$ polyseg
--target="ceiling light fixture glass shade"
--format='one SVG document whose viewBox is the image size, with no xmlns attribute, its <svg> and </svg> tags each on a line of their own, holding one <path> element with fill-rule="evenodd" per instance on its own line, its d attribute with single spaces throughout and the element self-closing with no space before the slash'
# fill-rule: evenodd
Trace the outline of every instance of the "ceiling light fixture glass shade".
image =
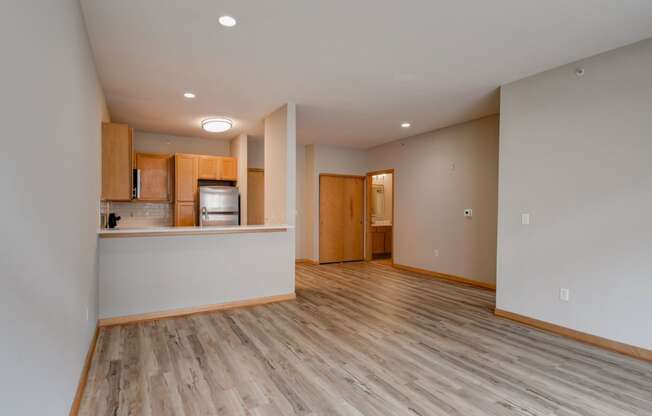
<svg viewBox="0 0 652 416">
<path fill-rule="evenodd" d="M 191 99 L 196 97 L 196 95 L 194 93 L 190 92 L 185 92 L 184 95 L 185 98 L 187 98 Z"/>
<path fill-rule="evenodd" d="M 410 127 L 411 125 L 411 123 L 407 122 L 403 122 L 401 125 L 401 127 L 406 128 Z"/>
<path fill-rule="evenodd" d="M 232 27 L 236 25 L 237 24 L 236 19 L 230 16 L 226 15 L 222 16 L 220 16 L 218 20 L 221 25 L 227 27 Z"/>
<path fill-rule="evenodd" d="M 219 133 L 224 132 L 232 128 L 232 121 L 228 119 L 224 118 L 208 118 L 201 122 L 202 129 L 208 132 L 215 133 Z"/>
</svg>

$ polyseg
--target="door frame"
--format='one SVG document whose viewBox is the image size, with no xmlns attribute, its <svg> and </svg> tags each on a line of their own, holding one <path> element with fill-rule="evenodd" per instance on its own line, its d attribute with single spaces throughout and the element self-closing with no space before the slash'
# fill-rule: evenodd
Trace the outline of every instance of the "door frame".
<svg viewBox="0 0 652 416">
<path fill-rule="evenodd" d="M 318 260 L 317 261 L 318 264 L 330 264 L 321 262 L 321 211 L 321 176 L 352 178 L 367 180 L 365 175 L 342 174 L 328 173 L 319 173 L 317 180 L 318 181 L 317 188 L 317 210 L 318 214 L 317 225 L 317 241 L 319 245 L 319 249 L 317 255 Z M 366 225 L 362 230 L 363 252 L 362 261 L 365 261 L 366 241 Z M 365 206 L 367 198 L 364 194 L 367 190 L 366 184 L 363 184 L 363 201 Z M 367 207 L 363 206 L 363 217 L 366 217 Z M 366 218 L 362 219 L 366 224 Z"/>
<path fill-rule="evenodd" d="M 392 236 L 391 259 L 391 263 L 394 264 L 395 242 L 395 206 L 396 184 L 395 169 L 393 168 L 381 170 L 373 171 L 366 173 L 366 183 L 367 181 L 366 191 L 367 195 L 366 200 L 365 240 L 364 257 L 365 261 L 370 261 L 373 259 L 372 246 L 373 242 L 372 235 L 371 221 L 372 189 L 372 176 L 382 174 L 392 174 L 392 216 L 391 220 L 392 226 Z"/>
</svg>

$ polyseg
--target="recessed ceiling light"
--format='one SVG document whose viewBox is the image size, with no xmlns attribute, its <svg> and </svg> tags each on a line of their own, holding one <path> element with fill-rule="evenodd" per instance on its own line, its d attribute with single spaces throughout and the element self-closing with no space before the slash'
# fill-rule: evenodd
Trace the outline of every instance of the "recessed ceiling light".
<svg viewBox="0 0 652 416">
<path fill-rule="evenodd" d="M 196 97 L 196 95 L 194 93 L 190 92 L 186 92 L 183 94 L 185 98 L 187 98 L 191 99 Z"/>
<path fill-rule="evenodd" d="M 219 133 L 224 132 L 232 128 L 232 121 L 228 119 L 224 118 L 210 118 L 202 121 L 201 124 L 202 127 L 205 131 L 213 133 Z"/>
<path fill-rule="evenodd" d="M 409 128 L 411 125 L 411 123 L 407 122 L 403 122 L 401 125 L 402 128 Z"/>
<path fill-rule="evenodd" d="M 232 17 L 227 15 L 224 15 L 219 17 L 219 23 L 223 26 L 228 27 L 232 27 L 236 25 L 237 23 L 236 19 Z"/>
</svg>

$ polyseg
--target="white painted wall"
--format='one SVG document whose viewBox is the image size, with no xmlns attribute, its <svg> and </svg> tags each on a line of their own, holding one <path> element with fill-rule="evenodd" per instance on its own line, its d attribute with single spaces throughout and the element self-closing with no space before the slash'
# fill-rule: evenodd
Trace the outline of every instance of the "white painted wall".
<svg viewBox="0 0 652 416">
<path fill-rule="evenodd" d="M 306 239 L 307 219 L 304 210 L 305 206 L 306 180 L 305 169 L 306 171 L 306 153 L 304 145 L 296 145 L 296 215 L 295 232 L 296 238 L 295 251 L 297 259 L 305 259 L 309 254 L 306 248 Z"/>
<path fill-rule="evenodd" d="M 652 350 L 652 222 L 649 217 L 652 203 L 652 39 L 533 76 L 502 87 L 501 97 L 500 174 L 497 307 L 502 309 L 621 342 Z M 559 301 L 559 292 L 561 287 L 570 288 L 570 302 Z M 524 211 L 532 214 L 531 225 L 521 226 L 521 215 Z M 584 77 L 576 77 L 575 70 L 579 67 L 586 69 Z"/>
<path fill-rule="evenodd" d="M 287 103 L 266 117 L 264 121 L 264 208 L 265 224 L 275 225 L 280 224 L 287 224 L 293 227 L 288 230 L 289 238 L 289 247 L 291 254 L 288 264 L 288 269 L 294 283 L 296 244 L 294 227 L 296 223 L 296 123 L 297 111 L 295 103 Z"/>
<path fill-rule="evenodd" d="M 246 134 L 242 134 L 231 140 L 231 156 L 237 159 L 237 184 L 240 194 L 240 211 L 241 225 L 247 225 L 248 195 L 248 144 L 248 137 Z"/>
<path fill-rule="evenodd" d="M 107 318 L 216 304 L 294 293 L 294 275 L 288 271 L 288 263 L 294 260 L 293 246 L 289 243 L 294 234 L 289 231 L 212 235 L 171 236 L 111 238 L 100 238 L 99 276 L 100 286 L 100 318 Z"/>
<path fill-rule="evenodd" d="M 156 133 L 141 131 L 135 131 L 134 136 L 134 148 L 136 152 L 165 154 L 182 153 L 223 156 L 231 156 L 230 140 L 214 139 L 210 139 L 195 137 L 187 137 Z"/>
<path fill-rule="evenodd" d="M 99 221 L 101 121 L 109 118 L 97 78 L 78 0 L 62 0 L 57 2 L 3 1 L 0 5 L 0 49 L 3 55 L 0 70 L 0 121 L 2 125 L 0 160 L 0 189 L 2 196 L 0 207 L 0 330 L 2 337 L 0 344 L 0 393 L 3 415 L 63 415 L 69 412 L 97 320 L 97 229 Z"/>
<path fill-rule="evenodd" d="M 368 158 L 370 171 L 395 168 L 394 187 L 395 200 L 394 213 L 394 262 L 400 264 L 463 277 L 489 283 L 495 283 L 498 167 L 498 116 L 490 116 L 410 138 L 393 142 L 370 149 Z M 473 217 L 469 219 L 462 216 L 465 208 L 473 208 Z M 439 256 L 435 256 L 434 249 L 439 250 Z"/>
</svg>

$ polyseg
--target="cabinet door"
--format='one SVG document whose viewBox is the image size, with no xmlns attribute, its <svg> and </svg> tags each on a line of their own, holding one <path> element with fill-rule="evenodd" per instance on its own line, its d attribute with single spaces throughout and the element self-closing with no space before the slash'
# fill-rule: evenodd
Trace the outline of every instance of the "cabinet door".
<svg viewBox="0 0 652 416">
<path fill-rule="evenodd" d="M 374 254 L 378 254 L 385 253 L 385 233 L 383 232 L 373 232 L 372 235 L 372 253 Z"/>
<path fill-rule="evenodd" d="M 219 179 L 219 171 L 220 169 L 219 164 L 220 160 L 218 157 L 208 156 L 198 156 L 198 179 L 210 179 L 214 180 Z"/>
<path fill-rule="evenodd" d="M 392 235 L 392 228 L 391 228 L 383 234 L 385 234 L 385 243 L 384 245 L 385 253 L 391 253 L 392 251 L 392 240 L 393 242 Z"/>
<path fill-rule="evenodd" d="M 117 201 L 126 201 L 131 200 L 132 194 L 132 130 L 125 124 L 103 123 L 102 128 L 102 200 Z"/>
<path fill-rule="evenodd" d="M 233 181 L 237 180 L 237 162 L 235 158 L 231 157 L 220 157 L 219 160 L 219 179 L 224 180 L 233 180 Z"/>
<path fill-rule="evenodd" d="M 198 160 L 196 156 L 190 155 L 177 154 L 175 157 L 175 197 L 177 202 L 193 202 L 196 200 L 198 173 Z"/>
<path fill-rule="evenodd" d="M 139 199 L 145 201 L 170 201 L 170 155 L 146 154 L 136 154 L 136 168 L 140 170 L 140 180 L 141 190 Z"/>
<path fill-rule="evenodd" d="M 175 205 L 175 226 L 196 226 L 196 211 L 194 202 L 177 202 Z"/>
</svg>

